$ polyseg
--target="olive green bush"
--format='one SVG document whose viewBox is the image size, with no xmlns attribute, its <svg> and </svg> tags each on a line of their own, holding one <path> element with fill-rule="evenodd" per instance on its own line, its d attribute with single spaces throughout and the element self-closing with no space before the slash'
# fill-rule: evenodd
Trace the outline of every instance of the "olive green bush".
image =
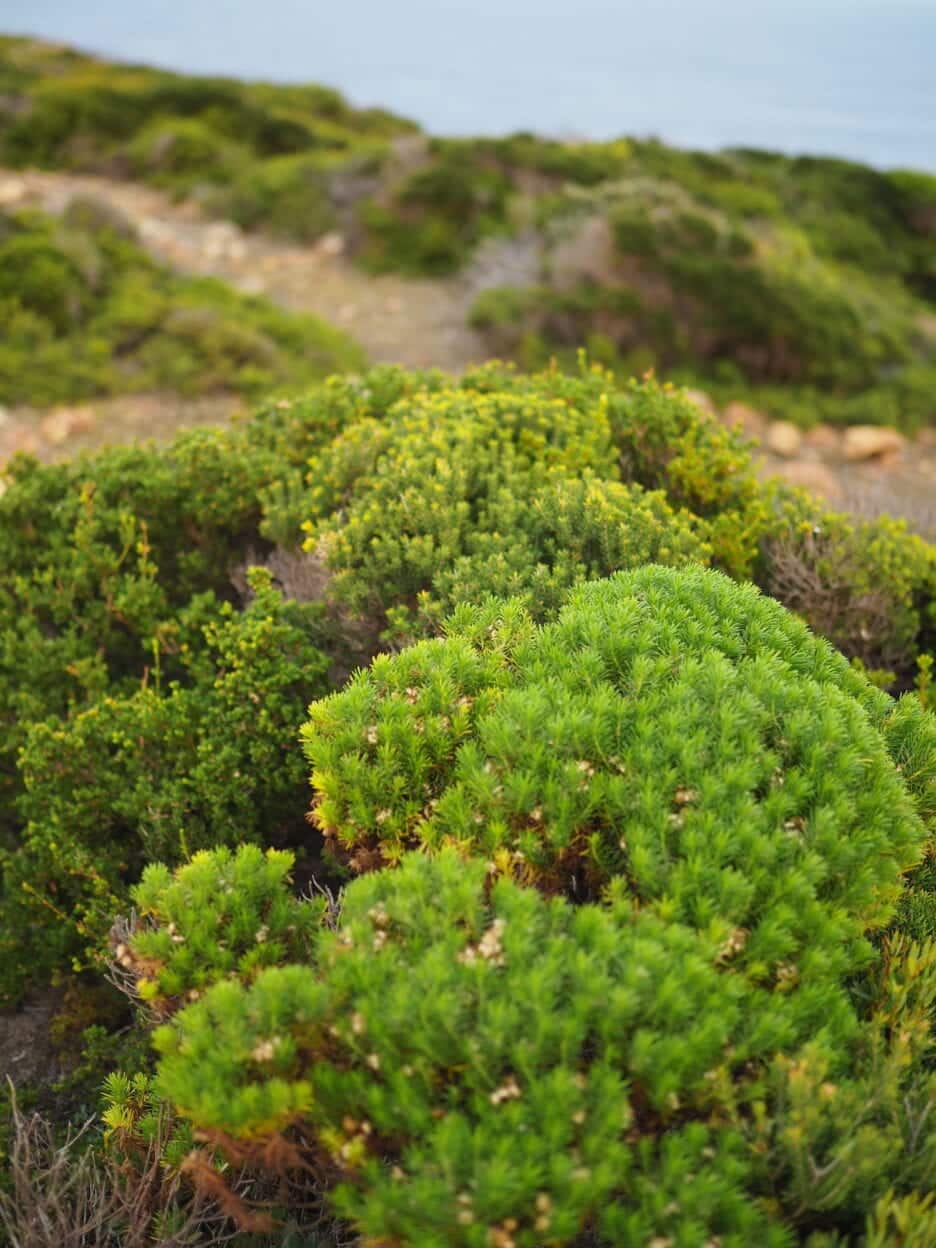
<svg viewBox="0 0 936 1248">
<path fill-rule="evenodd" d="M 671 509 L 662 493 L 622 486 L 616 477 L 610 422 L 590 404 L 577 406 L 535 395 L 453 393 L 443 390 L 402 403 L 383 423 L 365 419 L 351 426 L 310 463 L 310 503 L 325 519 L 308 525 L 307 549 L 319 551 L 333 574 L 332 591 L 358 611 L 377 608 L 404 630 L 414 627 L 408 605 L 416 601 L 423 617 L 434 622 L 451 604 L 489 592 L 523 593 L 539 618 L 556 610 L 564 592 L 578 580 L 651 560 L 676 563 L 708 557 L 705 525 Z"/>
<path fill-rule="evenodd" d="M 61 223 L 39 214 L 0 214 L 0 310 L 6 330 L 0 348 L 0 402 L 41 404 L 160 388 L 195 394 L 228 389 L 253 396 L 286 385 L 307 385 L 331 373 L 361 368 L 365 358 L 348 336 L 315 317 L 286 312 L 259 297 L 241 295 L 213 279 L 176 277 L 150 259 L 113 216 L 92 207 L 70 213 Z"/>
<path fill-rule="evenodd" d="M 354 612 L 386 625 L 397 640 L 437 629 L 441 614 L 464 597 L 488 592 L 522 595 L 541 619 L 558 605 L 557 595 L 583 576 L 601 575 L 644 560 L 712 562 L 736 576 L 752 576 L 850 655 L 906 678 L 918 652 L 934 645 L 933 547 L 890 520 L 858 523 L 825 511 L 807 496 L 758 482 L 748 446 L 669 386 L 649 381 L 620 384 L 595 364 L 572 376 L 551 369 L 530 377 L 490 364 L 453 381 L 438 373 L 410 374 L 391 368 L 375 370 L 360 380 L 334 381 L 302 403 L 265 409 L 252 425 L 255 440 L 275 435 L 275 454 L 289 463 L 263 491 L 263 534 L 285 548 L 297 545 L 304 527 L 309 555 L 330 578 L 330 591 Z"/>
<path fill-rule="evenodd" d="M 111 919 L 129 885 L 149 859 L 182 860 L 200 848 L 252 840 L 295 841 L 301 832 L 302 764 L 292 746 L 305 704 L 326 688 L 327 657 L 314 645 L 318 608 L 285 602 L 270 586 L 269 573 L 258 569 L 251 577 L 256 599 L 241 613 L 202 599 L 191 607 L 204 638 L 201 646 L 182 645 L 183 678 L 163 688 L 157 671 L 150 684 L 122 696 L 104 695 L 89 706 L 57 721 L 50 717 L 29 725 L 17 765 L 24 789 L 16 805 L 21 825 L 14 848 L 3 857 L 3 891 L 0 906 L 5 991 L 15 990 L 25 974 L 34 980 L 51 971 L 71 953 L 85 957 L 100 950 Z M 181 612 L 183 636 L 190 628 L 189 611 Z"/>
</svg>

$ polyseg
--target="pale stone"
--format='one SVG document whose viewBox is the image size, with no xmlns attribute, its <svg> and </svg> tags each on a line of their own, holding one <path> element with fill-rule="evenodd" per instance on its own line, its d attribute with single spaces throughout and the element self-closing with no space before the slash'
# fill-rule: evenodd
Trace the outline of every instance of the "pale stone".
<svg viewBox="0 0 936 1248">
<path fill-rule="evenodd" d="M 811 493 L 819 495 L 830 501 L 839 501 L 843 494 L 842 487 L 830 469 L 823 464 L 815 461 L 791 460 L 778 466 L 775 474 L 791 485 L 803 488 Z"/>
<path fill-rule="evenodd" d="M 53 445 L 61 445 L 76 434 L 88 432 L 95 427 L 96 417 L 92 408 L 85 406 L 70 408 L 57 408 L 50 412 L 40 421 L 39 430 L 43 438 Z"/>
<path fill-rule="evenodd" d="M 840 450 L 841 440 L 841 432 L 826 424 L 819 424 L 804 434 L 804 444 L 812 449 L 822 452 L 835 453 Z"/>
<path fill-rule="evenodd" d="M 345 241 L 342 235 L 335 233 L 327 233 L 318 241 L 317 250 L 326 256 L 336 256 L 341 254 L 345 248 Z"/>
<path fill-rule="evenodd" d="M 26 182 L 21 179 L 13 177 L 0 180 L 0 204 L 5 205 L 15 204 L 26 196 L 28 189 Z"/>
<path fill-rule="evenodd" d="M 732 401 L 725 408 L 722 415 L 723 422 L 730 427 L 737 427 L 749 437 L 762 438 L 768 423 L 767 418 L 762 412 L 740 401 Z"/>
<path fill-rule="evenodd" d="M 906 444 L 906 438 L 895 429 L 875 426 L 853 426 L 846 430 L 843 442 L 843 453 L 846 460 L 856 462 L 886 456 L 894 457 L 902 451 Z"/>
<path fill-rule="evenodd" d="M 803 436 L 801 430 L 789 421 L 774 421 L 769 425 L 765 439 L 767 448 L 773 453 L 784 458 L 792 458 L 796 456 L 802 446 Z"/>
</svg>

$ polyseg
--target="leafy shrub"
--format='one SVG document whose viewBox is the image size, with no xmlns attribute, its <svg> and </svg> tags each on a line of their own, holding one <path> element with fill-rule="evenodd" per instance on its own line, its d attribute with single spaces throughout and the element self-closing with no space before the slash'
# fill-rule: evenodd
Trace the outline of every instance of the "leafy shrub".
<svg viewBox="0 0 936 1248">
<path fill-rule="evenodd" d="M 0 759 L 4 822 L 9 818 L 15 757 L 30 722 L 65 714 L 106 694 L 119 696 L 140 686 L 148 669 L 161 664 L 168 680 L 181 674 L 177 660 L 182 644 L 200 644 L 180 627 L 178 614 L 194 595 L 208 591 L 230 596 L 229 568 L 256 536 L 261 514 L 257 494 L 269 462 L 260 454 L 251 454 L 243 438 L 230 432 L 200 430 L 180 436 L 169 449 L 125 448 L 102 452 L 93 458 L 44 468 L 22 457 L 9 468 L 10 484 L 0 500 L 0 557 L 5 573 L 0 588 Z"/>
<path fill-rule="evenodd" d="M 442 390 L 407 400 L 382 425 L 365 418 L 337 437 L 311 464 L 309 502 L 323 518 L 309 524 L 308 548 L 322 551 L 334 577 L 331 590 L 357 610 L 375 609 L 391 614 L 401 628 L 413 627 L 405 607 L 416 600 L 429 621 L 467 595 L 504 590 L 525 594 L 539 617 L 555 610 L 565 590 L 581 579 L 656 558 L 669 562 L 706 557 L 703 527 L 672 511 L 662 496 L 595 477 L 614 475 L 609 421 L 594 418 L 592 404 L 574 405 L 530 393 L 521 399 L 510 393 L 473 394 Z"/>
<path fill-rule="evenodd" d="M 56 223 L 38 214 L 0 217 L 0 291 L 7 331 L 0 347 L 0 401 L 42 403 L 165 387 L 191 394 L 226 389 L 249 393 L 317 380 L 332 372 L 361 368 L 364 356 L 344 333 L 311 316 L 287 313 L 261 298 L 238 294 L 216 280 L 176 277 L 158 266 L 103 212 L 71 214 L 70 223 Z"/>
<path fill-rule="evenodd" d="M 201 599 L 180 616 L 182 638 L 204 630 L 203 645 L 180 644 L 180 662 L 186 678 L 162 690 L 158 679 L 122 697 L 104 696 L 67 719 L 36 721 L 28 729 L 18 765 L 25 789 L 17 804 L 23 824 L 18 846 L 3 861 L 2 934 L 6 990 L 26 973 L 34 980 L 45 970 L 50 971 L 72 950 L 98 947 L 130 881 L 138 877 L 147 858 L 180 861 L 199 848 L 264 838 L 274 842 L 296 836 L 301 823 L 302 764 L 290 747 L 309 698 L 324 690 L 328 659 L 313 645 L 317 609 L 283 602 L 270 585 L 270 574 L 258 569 L 251 578 L 256 597 L 243 613 Z"/>
<path fill-rule="evenodd" d="M 362 206 L 361 217 L 367 231 L 361 258 L 367 266 L 378 271 L 389 269 L 433 276 L 445 275 L 459 268 L 481 237 L 504 227 L 507 217 L 508 181 L 502 173 L 466 161 L 460 143 L 435 143 L 432 159 L 409 175 L 384 202 L 378 199 Z"/>
<path fill-rule="evenodd" d="M 221 979 L 232 977 L 248 983 L 265 967 L 307 959 L 312 935 L 322 918 L 324 900 L 315 904 L 293 898 L 287 890 L 294 858 L 291 853 L 241 844 L 234 852 L 225 848 L 200 852 L 173 873 L 162 862 L 146 866 L 140 882 L 130 890 L 136 916 L 116 949 L 117 962 L 132 976 L 134 993 L 163 1015 L 187 1000 L 197 999 L 205 988 Z"/>
<path fill-rule="evenodd" d="M 666 914 L 689 923 L 720 912 L 745 932 L 745 953 L 769 976 L 788 958 L 800 976 L 798 931 L 815 922 L 815 908 L 836 897 L 868 927 L 886 921 L 901 872 L 920 860 L 924 835 L 915 801 L 888 751 L 887 726 L 895 705 L 779 605 L 711 571 L 650 567 L 576 588 L 555 622 L 533 631 L 517 607 L 462 608 L 449 622 L 447 638 L 377 659 L 342 691 L 312 706 L 302 734 L 316 796 L 313 814 L 331 849 L 358 871 L 398 858 L 407 847 L 453 844 L 481 855 L 495 869 L 550 890 L 595 897 L 609 879 L 621 879 L 640 904 L 666 904 Z M 711 844 L 716 827 L 725 830 L 716 853 Z M 836 939 L 842 953 L 850 939 L 842 929 Z"/>
<path fill-rule="evenodd" d="M 846 515 L 824 511 L 814 501 L 790 494 L 783 500 L 780 513 L 764 544 L 763 586 L 842 651 L 870 666 L 911 671 L 918 647 L 932 644 L 935 623 L 931 605 L 936 597 L 936 547 L 908 532 L 906 524 L 886 516 L 870 521 L 858 521 Z"/>
<path fill-rule="evenodd" d="M 347 200 L 356 201 L 377 183 L 385 153 L 382 144 L 361 145 L 348 152 L 305 153 L 274 158 L 249 166 L 228 186 L 210 198 L 209 206 L 246 228 L 259 227 L 277 235 L 306 242 L 315 241 L 329 230 L 347 222 Z"/>
<path fill-rule="evenodd" d="M 894 942 L 870 979 L 872 1003 L 864 1026 L 842 986 L 843 963 L 825 963 L 812 988 L 802 981 L 760 982 L 738 939 L 709 919 L 681 921 L 663 906 L 636 907 L 617 893 L 606 908 L 545 899 L 504 879 L 488 887 L 485 863 L 448 851 L 433 859 L 409 854 L 398 869 L 355 881 L 346 891 L 340 929 L 320 934 L 313 964 L 266 969 L 248 987 L 235 979 L 219 983 L 157 1032 L 159 1089 L 205 1139 L 240 1159 L 280 1156 L 299 1167 L 310 1157 L 335 1185 L 331 1202 L 365 1237 L 420 1248 L 434 1244 L 524 1246 L 581 1243 L 639 1245 L 661 1238 L 684 1242 L 787 1244 L 821 1227 L 840 1230 L 902 1215 L 890 1183 L 904 1193 L 925 1192 L 936 1161 L 936 1140 L 923 1119 L 915 1138 L 896 1130 L 901 1094 L 913 1113 L 934 1090 L 923 1060 L 936 981 L 936 951 Z M 836 945 L 823 920 L 859 917 L 830 903 L 815 915 L 813 956 L 820 964 Z M 811 1149 L 829 1163 L 829 1172 L 802 1164 Z"/>
<path fill-rule="evenodd" d="M 246 154 L 236 143 L 220 140 L 218 133 L 203 121 L 184 118 L 157 118 L 139 131 L 127 149 L 134 176 L 178 188 L 188 183 L 194 186 L 206 182 L 228 181 Z"/>
</svg>

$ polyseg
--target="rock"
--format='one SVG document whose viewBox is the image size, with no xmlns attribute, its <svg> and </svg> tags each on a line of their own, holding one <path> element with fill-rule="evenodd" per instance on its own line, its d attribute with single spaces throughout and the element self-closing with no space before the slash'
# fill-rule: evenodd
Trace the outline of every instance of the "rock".
<svg viewBox="0 0 936 1248">
<path fill-rule="evenodd" d="M 907 440 L 896 429 L 874 426 L 852 426 L 846 430 L 843 441 L 842 450 L 846 460 L 855 462 L 879 458 L 885 456 L 894 457 L 904 449 Z"/>
<path fill-rule="evenodd" d="M 8 409 L 0 405 L 0 429 L 1 429 L 10 422 L 10 415 Z"/>
<path fill-rule="evenodd" d="M 740 401 L 732 401 L 726 407 L 722 415 L 723 422 L 730 427 L 736 427 L 749 437 L 762 439 L 768 424 L 768 419 L 763 413 Z"/>
<path fill-rule="evenodd" d="M 839 453 L 841 448 L 841 432 L 829 425 L 819 424 L 805 433 L 803 439 L 804 444 L 811 449 L 823 453 Z"/>
<path fill-rule="evenodd" d="M 802 445 L 803 437 L 801 430 L 790 422 L 786 421 L 774 421 L 768 427 L 765 440 L 767 448 L 773 453 L 784 458 L 794 458 L 798 453 Z"/>
<path fill-rule="evenodd" d="M 830 501 L 837 501 L 842 498 L 843 492 L 841 485 L 829 468 L 819 462 L 802 460 L 791 460 L 776 467 L 776 475 L 791 485 L 803 488 Z"/>
<path fill-rule="evenodd" d="M 39 430 L 43 438 L 53 445 L 61 445 L 76 434 L 88 432 L 95 427 L 96 417 L 93 409 L 87 406 L 71 408 L 67 407 L 57 408 L 50 412 L 40 421 Z"/>
<path fill-rule="evenodd" d="M 341 255 L 345 248 L 345 241 L 342 235 L 335 233 L 327 233 L 319 239 L 316 248 L 321 254 L 331 257 Z"/>
<path fill-rule="evenodd" d="M 0 206 L 15 205 L 27 195 L 28 189 L 26 182 L 20 178 L 13 177 L 0 180 Z"/>
<path fill-rule="evenodd" d="M 697 407 L 708 414 L 713 416 L 717 416 L 717 409 L 711 397 L 705 392 L 695 389 L 686 389 L 685 394 L 686 398 Z"/>
</svg>

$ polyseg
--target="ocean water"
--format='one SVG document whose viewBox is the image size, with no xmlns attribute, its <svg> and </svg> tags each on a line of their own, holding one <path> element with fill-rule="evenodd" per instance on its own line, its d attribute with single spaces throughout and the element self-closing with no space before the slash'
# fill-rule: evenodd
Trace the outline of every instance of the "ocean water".
<svg viewBox="0 0 936 1248">
<path fill-rule="evenodd" d="M 92 0 L 0 0 L 0 29 L 57 38 L 94 51 L 178 69 L 286 81 L 320 81 L 339 87 L 356 103 L 382 105 L 414 118 L 436 134 L 499 134 L 522 128 L 564 137 L 657 136 L 675 144 L 708 148 L 741 144 L 791 152 L 840 155 L 885 167 L 914 167 L 936 171 L 936 0 L 133 0 Z"/>
</svg>

